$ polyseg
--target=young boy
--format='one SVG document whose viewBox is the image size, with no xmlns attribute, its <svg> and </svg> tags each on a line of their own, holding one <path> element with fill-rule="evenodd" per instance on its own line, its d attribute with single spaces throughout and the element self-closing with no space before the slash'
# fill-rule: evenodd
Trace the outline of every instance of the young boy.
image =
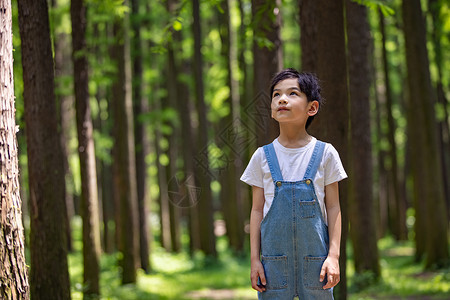
<svg viewBox="0 0 450 300">
<path fill-rule="evenodd" d="M 280 134 L 272 143 L 256 150 L 241 178 L 242 181 L 252 186 L 253 201 L 250 219 L 251 277 L 252 287 L 257 290 L 259 299 L 292 299 L 296 297 L 300 299 L 333 299 L 332 289 L 339 281 L 339 263 L 341 227 L 341 216 L 338 191 L 338 182 L 347 177 L 337 152 L 331 144 L 324 143 L 309 135 L 306 130 L 314 117 L 318 113 L 321 102 L 320 89 L 317 78 L 312 74 L 300 73 L 293 69 L 286 69 L 277 74 L 272 80 L 271 91 L 271 103 L 272 117 L 279 122 Z"/>
</svg>

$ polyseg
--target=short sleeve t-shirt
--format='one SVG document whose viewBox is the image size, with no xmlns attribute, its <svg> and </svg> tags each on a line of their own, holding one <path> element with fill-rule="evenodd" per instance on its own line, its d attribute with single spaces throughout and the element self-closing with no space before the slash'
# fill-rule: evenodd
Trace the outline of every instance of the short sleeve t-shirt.
<svg viewBox="0 0 450 300">
<path fill-rule="evenodd" d="M 305 173 L 313 152 L 317 139 L 313 137 L 311 141 L 305 146 L 298 148 L 287 148 L 282 146 L 276 138 L 273 142 L 274 147 L 284 181 L 299 181 L 303 179 Z M 326 143 L 322 159 L 315 177 L 313 180 L 315 190 L 318 200 L 325 222 L 327 222 L 327 217 L 324 200 L 325 192 L 325 186 L 345 179 L 347 176 L 337 151 L 331 144 Z M 263 216 L 265 216 L 271 207 L 274 195 L 274 184 L 263 148 L 259 147 L 255 152 L 252 157 L 240 180 L 252 186 L 263 188 L 265 198 L 264 211 Z"/>
</svg>

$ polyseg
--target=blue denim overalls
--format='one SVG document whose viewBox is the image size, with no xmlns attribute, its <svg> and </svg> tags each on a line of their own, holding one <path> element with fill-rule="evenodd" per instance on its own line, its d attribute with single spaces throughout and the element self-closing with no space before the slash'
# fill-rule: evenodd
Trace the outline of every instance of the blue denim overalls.
<svg viewBox="0 0 450 300">
<path fill-rule="evenodd" d="M 266 291 L 258 294 L 258 299 L 270 299 L 291 300 L 297 296 L 299 300 L 320 299 L 333 299 L 332 289 L 322 290 L 327 281 L 320 282 L 320 273 L 322 265 L 328 254 L 329 246 L 328 228 L 324 221 L 314 188 L 313 181 L 323 154 L 325 143 L 317 141 L 303 180 L 294 182 L 283 181 L 281 172 L 273 145 L 269 144 L 263 147 L 275 186 L 275 193 L 271 207 L 261 223 L 261 253 L 266 279 Z"/>
</svg>

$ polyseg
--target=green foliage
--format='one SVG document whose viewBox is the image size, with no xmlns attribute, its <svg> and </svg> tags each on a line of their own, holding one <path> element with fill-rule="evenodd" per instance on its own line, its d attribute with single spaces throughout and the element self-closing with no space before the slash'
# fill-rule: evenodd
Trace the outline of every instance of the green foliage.
<svg viewBox="0 0 450 300">
<path fill-rule="evenodd" d="M 384 16 L 392 15 L 395 13 L 394 9 L 393 9 L 387 4 L 385 3 L 388 1 L 376 0 L 351 0 L 361 5 L 364 5 L 371 9 L 377 11 L 375 10 L 380 9 Z"/>
<path fill-rule="evenodd" d="M 380 250 L 381 258 L 381 265 L 382 277 L 380 281 L 370 285 L 361 284 L 366 280 L 371 280 L 370 274 L 354 274 L 354 269 L 351 259 L 348 267 L 349 277 L 349 286 L 350 300 L 363 299 L 392 299 L 394 296 L 402 298 L 413 297 L 423 297 L 420 299 L 447 299 L 450 292 L 450 269 L 446 269 L 434 272 L 423 272 L 423 264 L 414 262 L 414 249 L 412 241 L 404 242 L 396 242 L 390 236 L 379 241 L 378 246 Z"/>
</svg>

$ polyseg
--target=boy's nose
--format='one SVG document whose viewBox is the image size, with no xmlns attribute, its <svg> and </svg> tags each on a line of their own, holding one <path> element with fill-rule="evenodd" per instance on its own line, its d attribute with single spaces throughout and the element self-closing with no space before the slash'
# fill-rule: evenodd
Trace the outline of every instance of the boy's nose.
<svg viewBox="0 0 450 300">
<path fill-rule="evenodd" d="M 282 95 L 279 100 L 279 104 L 286 104 L 287 103 L 287 99 L 286 99 L 285 95 Z"/>
</svg>

